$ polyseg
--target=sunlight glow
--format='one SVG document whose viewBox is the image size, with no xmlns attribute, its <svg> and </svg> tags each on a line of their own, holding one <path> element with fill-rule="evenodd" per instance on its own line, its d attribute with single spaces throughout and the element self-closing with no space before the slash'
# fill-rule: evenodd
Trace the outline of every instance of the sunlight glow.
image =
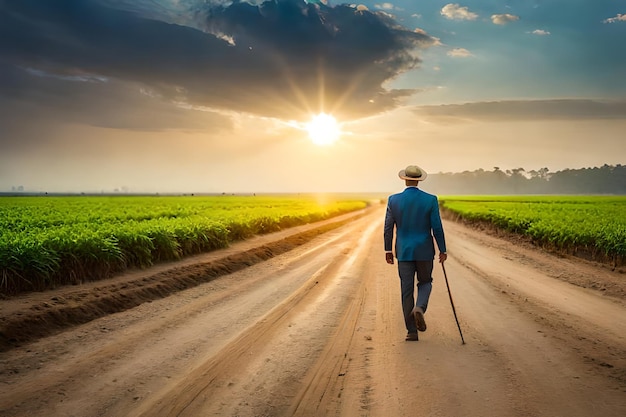
<svg viewBox="0 0 626 417">
<path fill-rule="evenodd" d="M 341 135 L 341 127 L 335 118 L 332 115 L 321 113 L 312 117 L 310 122 L 305 125 L 305 128 L 312 142 L 317 145 L 322 146 L 329 145 L 337 141 Z"/>
</svg>

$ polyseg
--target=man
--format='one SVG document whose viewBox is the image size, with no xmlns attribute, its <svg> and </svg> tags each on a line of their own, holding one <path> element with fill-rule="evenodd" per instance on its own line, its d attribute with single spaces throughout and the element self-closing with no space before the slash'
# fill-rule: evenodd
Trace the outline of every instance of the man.
<svg viewBox="0 0 626 417">
<path fill-rule="evenodd" d="M 418 166 L 411 165 L 399 172 L 399 178 L 405 180 L 406 188 L 402 193 L 391 195 L 388 199 L 384 228 L 384 245 L 386 261 L 389 265 L 394 263 L 394 255 L 392 249 L 394 226 L 396 231 L 395 254 L 398 261 L 398 271 L 401 283 L 402 305 L 406 327 L 408 332 L 406 340 L 418 341 L 418 330 L 424 332 L 427 328 L 424 317 L 432 288 L 432 274 L 435 252 L 433 235 L 439 250 L 439 262 L 443 263 L 447 259 L 445 239 L 439 209 L 438 198 L 419 189 L 418 183 L 426 179 L 427 173 Z M 414 300 L 415 277 L 417 277 L 417 301 Z"/>
</svg>

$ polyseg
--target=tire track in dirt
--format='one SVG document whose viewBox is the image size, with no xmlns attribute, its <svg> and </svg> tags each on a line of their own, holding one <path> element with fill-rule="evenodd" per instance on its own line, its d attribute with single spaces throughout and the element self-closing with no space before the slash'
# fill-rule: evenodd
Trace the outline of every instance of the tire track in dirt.
<svg viewBox="0 0 626 417">
<path fill-rule="evenodd" d="M 568 281 L 542 278 L 549 272 L 541 263 L 531 261 L 533 254 L 502 240 L 485 235 L 474 235 L 472 239 L 465 239 L 461 249 L 464 255 L 458 254 L 455 259 L 473 273 L 477 275 L 539 323 L 550 328 L 551 337 L 556 338 L 579 353 L 585 361 L 593 364 L 602 372 L 626 385 L 626 351 L 623 346 L 626 333 L 626 321 L 619 318 L 623 316 L 623 301 L 617 298 L 608 297 L 604 298 L 586 297 L 587 289 L 569 285 Z M 559 273 L 569 276 L 589 273 L 579 260 L 579 271 L 573 273 L 563 266 Z M 467 234 L 468 230 L 457 224 L 451 224 L 447 227 L 457 235 Z M 483 260 L 486 253 L 499 252 L 502 257 L 486 264 Z M 528 274 L 529 267 L 537 269 L 540 274 Z"/>
<path fill-rule="evenodd" d="M 233 385 L 233 370 L 244 368 L 254 359 L 264 355 L 262 348 L 281 338 L 280 331 L 296 329 L 299 315 L 308 315 L 312 299 L 335 298 L 345 305 L 352 296 L 340 287 L 350 288 L 360 282 L 353 277 L 341 276 L 354 256 L 353 239 L 350 235 L 361 235 L 369 222 L 359 217 L 347 226 L 325 234 L 322 240 L 317 239 L 285 255 L 207 284 L 200 288 L 186 291 L 162 301 L 146 304 L 121 315 L 112 315 L 82 326 L 78 329 L 45 339 L 2 358 L 0 375 L 13 392 L 10 396 L 0 395 L 0 414 L 13 415 L 69 415 L 74 406 L 84 411 L 80 415 L 138 415 L 142 403 L 148 404 L 188 380 L 188 374 L 179 374 L 182 369 L 194 370 L 199 366 L 209 367 L 207 360 L 215 355 L 222 355 L 232 368 L 218 366 L 211 369 L 229 380 L 228 385 Z M 313 310 L 312 323 L 323 329 L 314 334 L 327 339 L 338 317 L 326 317 L 327 313 L 318 314 Z M 51 408 L 47 405 L 49 392 L 75 394 Z M 311 340 L 303 351 L 307 360 L 313 359 L 319 340 Z M 233 322 L 228 330 L 218 323 L 203 323 L 212 317 L 224 317 L 226 323 Z M 241 360 L 229 358 L 242 346 L 249 346 Z M 214 384 L 202 393 L 212 396 L 223 387 Z M 287 304 L 270 313 L 269 308 L 281 300 Z M 110 336 L 97 335 L 104 325 L 111 330 Z M 90 398 L 77 395 L 87 390 L 98 394 Z M 75 347 L 84 344 L 89 347 L 83 352 L 75 352 Z M 260 297 L 269 306 L 267 310 L 254 299 Z M 182 358 L 184 366 L 171 367 Z M 252 313 L 245 312 L 245 305 L 252 305 Z M 292 383 L 294 397 L 297 392 L 298 384 Z M 238 382 L 234 388 L 246 391 Z M 300 372 L 303 376 L 308 367 L 304 365 Z M 294 341 L 299 346 L 302 337 L 297 337 Z M 275 291 L 277 300 L 269 299 Z M 13 378 L 7 371 L 15 369 Z M 122 391 L 128 385 L 130 394 Z M 277 405 L 288 400 L 277 399 Z M 233 333 L 238 341 L 232 342 Z M 70 349 L 66 354 L 65 343 Z M 231 341 L 223 343 L 216 339 Z"/>
<path fill-rule="evenodd" d="M 381 223 L 375 222 L 369 226 L 368 232 L 364 233 L 357 247 L 357 251 L 351 257 L 352 261 L 345 264 L 343 268 L 345 274 L 349 270 L 358 271 L 359 278 L 359 284 L 354 298 L 349 305 L 339 324 L 335 337 L 327 344 L 316 365 L 308 373 L 302 384 L 302 389 L 293 402 L 288 415 L 306 417 L 312 415 L 329 415 L 329 411 L 338 394 L 341 393 L 350 357 L 349 353 L 353 347 L 354 338 L 357 337 L 358 322 L 363 315 L 365 304 L 367 279 L 361 276 L 366 273 L 363 268 L 364 252 L 371 247 L 366 244 L 371 238 L 372 233 L 381 227 Z M 354 265 L 357 261 L 361 265 Z"/>
<path fill-rule="evenodd" d="M 236 408 L 236 398 L 243 398 L 248 387 L 243 384 L 237 387 L 229 381 L 232 374 L 255 374 L 253 370 L 270 374 L 271 361 L 267 359 L 263 371 L 256 370 L 254 362 L 269 356 L 262 348 L 267 345 L 278 344 L 290 332 L 289 328 L 318 303 L 324 315 L 333 314 L 332 336 L 325 333 L 326 343 L 315 363 L 301 379 L 290 388 L 283 387 L 282 398 L 270 406 L 271 411 L 254 411 L 263 415 L 324 415 L 323 410 L 332 399 L 327 395 L 336 391 L 344 372 L 347 354 L 356 330 L 356 321 L 361 316 L 364 303 L 364 284 L 360 277 L 364 256 L 365 242 L 369 241 L 373 232 L 382 226 L 378 221 L 367 226 L 357 247 L 344 249 L 342 256 L 338 256 L 311 276 L 300 289 L 275 308 L 251 329 L 240 336 L 205 363 L 186 376 L 184 380 L 167 387 L 150 402 L 143 405 L 136 415 L 140 417 L 149 417 L 157 414 L 161 416 L 240 415 Z M 313 324 L 304 327 L 313 327 L 330 321 L 317 318 Z M 346 295 L 340 298 L 342 303 L 335 303 L 337 290 Z M 216 398 L 221 404 L 216 405 Z"/>
<path fill-rule="evenodd" d="M 247 365 L 246 356 L 254 356 L 256 346 L 273 337 L 278 327 L 290 321 L 295 313 L 294 309 L 305 297 L 310 296 L 315 287 L 320 284 L 320 280 L 331 266 L 325 266 L 309 278 L 303 288 L 277 307 L 254 326 L 250 331 L 243 333 L 202 366 L 185 376 L 185 380 L 171 387 L 166 387 L 166 393 L 157 396 L 158 400 L 153 403 L 146 404 L 139 409 L 137 415 L 143 417 L 158 415 L 166 417 L 194 414 L 192 404 L 197 401 L 201 395 L 214 398 L 219 398 L 210 391 L 222 389 L 221 379 L 225 379 L 230 373 L 240 373 Z"/>
</svg>

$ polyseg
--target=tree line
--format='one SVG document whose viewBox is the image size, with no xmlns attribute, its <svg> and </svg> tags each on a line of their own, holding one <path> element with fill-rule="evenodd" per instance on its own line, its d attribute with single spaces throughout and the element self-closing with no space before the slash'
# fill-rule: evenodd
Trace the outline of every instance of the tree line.
<svg viewBox="0 0 626 417">
<path fill-rule="evenodd" d="M 423 187 L 426 191 L 441 195 L 464 195 L 473 194 L 478 195 L 495 194 L 499 195 L 514 194 L 598 194 L 621 195 L 626 194 L 626 166 L 621 164 L 613 165 L 606 164 L 601 167 L 574 169 L 566 169 L 561 171 L 551 172 L 547 167 L 536 170 L 527 171 L 523 168 L 505 170 L 495 167 L 489 171 L 482 169 L 457 173 L 439 173 L 430 175 Z"/>
</svg>

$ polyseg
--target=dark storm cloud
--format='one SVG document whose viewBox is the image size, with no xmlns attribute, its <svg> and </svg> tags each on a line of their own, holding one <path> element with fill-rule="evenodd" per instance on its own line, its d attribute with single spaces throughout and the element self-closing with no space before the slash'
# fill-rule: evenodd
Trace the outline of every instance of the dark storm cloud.
<svg viewBox="0 0 626 417">
<path fill-rule="evenodd" d="M 346 117 L 360 117 L 393 108 L 414 90 L 386 90 L 382 85 L 399 74 L 418 65 L 417 48 L 433 45 L 433 38 L 398 26 L 388 16 L 355 9 L 346 5 L 332 7 L 295 0 L 256 2 L 192 1 L 54 0 L 6 0 L 0 3 L 0 60 L 25 74 L 12 76 L 40 80 L 30 83 L 17 83 L 19 90 L 9 84 L 8 76 L 0 75 L 0 96 L 35 95 L 37 90 L 46 88 L 79 89 L 79 102 L 86 100 L 89 90 L 106 89 L 106 85 L 119 85 L 137 84 L 157 93 L 162 101 L 184 101 L 194 105 L 295 119 L 308 110 L 319 111 L 322 100 L 326 111 L 334 111 Z M 57 90 L 56 98 L 64 94 Z"/>
<path fill-rule="evenodd" d="M 562 99 L 564 100 L 529 100 L 482 102 L 447 105 L 414 107 L 414 112 L 420 116 L 438 118 L 446 122 L 480 120 L 491 121 L 554 120 L 626 119 L 626 101 L 618 100 Z"/>
<path fill-rule="evenodd" d="M 44 143 L 49 130 L 60 124 L 83 124 L 97 127 L 141 131 L 161 131 L 175 129 L 179 131 L 216 131 L 230 129 L 232 124 L 229 118 L 216 113 L 185 109 L 153 96 L 149 90 L 143 90 L 137 85 L 85 74 L 77 75 L 54 75 L 30 68 L 23 69 L 4 64 L 0 60 L 0 72 L 3 82 L 0 86 L 0 147 L 6 151 L 20 148 L 25 149 L 36 143 Z"/>
</svg>

